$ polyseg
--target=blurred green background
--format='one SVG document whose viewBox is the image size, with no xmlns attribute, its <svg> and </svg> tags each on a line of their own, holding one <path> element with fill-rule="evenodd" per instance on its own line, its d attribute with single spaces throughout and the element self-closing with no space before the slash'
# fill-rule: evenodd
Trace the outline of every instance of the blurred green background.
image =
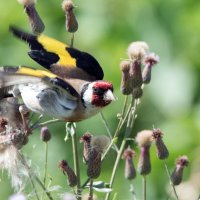
<svg viewBox="0 0 200 200">
<path fill-rule="evenodd" d="M 160 128 L 165 133 L 164 140 L 170 152 L 168 163 L 171 171 L 173 169 L 175 158 L 181 155 L 188 155 L 191 162 L 184 175 L 184 184 L 176 188 L 181 199 L 197 199 L 199 193 L 200 183 L 200 112 L 199 94 L 200 82 L 200 0 L 170 0 L 166 1 L 156 0 L 142 0 L 138 1 L 130 0 L 86 0 L 82 1 L 74 0 L 77 7 L 75 11 L 79 24 L 79 29 L 75 36 L 75 47 L 88 52 L 95 56 L 103 67 L 105 74 L 105 79 L 113 82 L 118 100 L 106 108 L 103 112 L 109 124 L 110 129 L 114 131 L 118 121 L 116 116 L 122 109 L 124 97 L 119 90 L 121 75 L 119 64 L 122 59 L 127 58 L 126 49 L 132 41 L 142 40 L 148 43 L 151 50 L 160 56 L 160 62 L 153 70 L 152 83 L 145 88 L 141 104 L 138 111 L 138 117 L 132 132 L 133 136 L 142 129 Z M 8 30 L 8 26 L 12 24 L 30 31 L 26 16 L 21 5 L 15 0 L 0 0 L 0 65 L 18 65 L 23 64 L 34 67 L 40 67 L 26 55 L 28 50 L 26 45 L 13 37 Z M 48 180 L 52 179 L 52 186 L 62 186 L 59 190 L 54 192 L 59 200 L 59 193 L 72 192 L 67 186 L 65 177 L 57 167 L 57 163 L 62 159 L 66 159 L 73 166 L 71 144 L 69 140 L 66 144 L 63 139 L 65 135 L 65 123 L 48 126 L 52 132 L 52 139 L 49 144 Z M 38 0 L 37 8 L 46 26 L 45 34 L 65 42 L 69 42 L 70 36 L 65 30 L 65 17 L 61 7 L 62 1 L 54 0 Z M 152 165 L 152 173 L 148 176 L 147 189 L 148 199 L 166 199 L 166 192 L 169 182 L 162 162 L 156 158 L 155 147 L 151 149 Z M 39 138 L 39 132 L 35 132 L 30 138 L 29 142 L 22 150 L 31 160 L 37 171 L 43 175 L 44 157 L 44 145 Z M 87 131 L 95 135 L 106 134 L 106 130 L 100 119 L 99 115 L 77 124 L 77 130 L 78 138 Z M 114 186 L 114 193 L 117 193 L 117 199 L 132 200 L 129 190 L 129 181 L 125 180 L 123 173 L 124 169 L 124 161 L 121 161 Z M 102 174 L 97 180 L 109 181 L 113 164 L 115 159 L 115 152 L 112 150 L 103 164 Z M 0 196 L 2 200 L 6 200 L 14 192 L 5 171 L 0 178 Z M 142 198 L 142 180 L 139 174 L 133 183 L 138 199 Z M 81 172 L 82 182 L 86 179 L 85 166 L 81 164 Z M 98 199 L 102 199 L 104 195 L 97 192 Z M 82 152 L 82 144 L 79 144 L 79 151 Z"/>
</svg>

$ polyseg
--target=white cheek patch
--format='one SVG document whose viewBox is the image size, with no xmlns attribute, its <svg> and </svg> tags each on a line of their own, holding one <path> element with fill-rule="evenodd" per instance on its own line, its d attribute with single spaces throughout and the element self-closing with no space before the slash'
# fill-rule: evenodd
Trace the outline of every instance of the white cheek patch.
<svg viewBox="0 0 200 200">
<path fill-rule="evenodd" d="M 91 84 L 89 84 L 88 87 L 83 96 L 84 103 L 87 104 L 91 104 L 92 100 L 93 92 L 93 83 Z"/>
</svg>

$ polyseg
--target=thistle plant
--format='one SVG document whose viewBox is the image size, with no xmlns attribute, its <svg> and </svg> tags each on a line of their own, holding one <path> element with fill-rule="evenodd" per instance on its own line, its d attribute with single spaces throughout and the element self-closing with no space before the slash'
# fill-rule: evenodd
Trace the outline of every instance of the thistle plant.
<svg viewBox="0 0 200 200">
<path fill-rule="evenodd" d="M 127 52 L 127 57 L 120 62 L 121 78 L 120 89 L 124 99 L 124 103 L 121 113 L 116 114 L 117 126 L 113 129 L 102 112 L 100 114 L 101 120 L 107 132 L 97 136 L 95 132 L 87 132 L 81 136 L 77 129 L 78 123 L 66 122 L 66 132 L 65 143 L 72 146 L 71 151 L 72 157 L 67 156 L 63 160 L 59 162 L 58 166 L 67 178 L 67 182 L 64 193 L 58 195 L 64 200 L 93 200 L 98 199 L 99 192 L 105 193 L 104 200 L 115 199 L 115 182 L 120 162 L 125 162 L 124 169 L 124 176 L 130 183 L 130 187 L 133 188 L 135 179 L 143 178 L 143 200 L 148 199 L 148 185 L 146 181 L 147 174 L 150 177 L 153 166 L 151 159 L 154 156 L 163 161 L 168 175 L 169 181 L 172 185 L 176 198 L 179 199 L 174 185 L 178 185 L 182 182 L 183 174 L 183 170 L 189 163 L 187 156 L 183 156 L 177 159 L 174 171 L 170 174 L 169 168 L 166 163 L 166 159 L 170 156 L 167 146 L 163 140 L 163 133 L 160 129 L 146 130 L 147 126 L 141 131 L 137 133 L 134 128 L 138 115 L 138 110 L 145 92 L 144 86 L 151 83 L 153 79 L 152 69 L 160 60 L 158 55 L 151 51 L 149 45 L 143 41 L 135 41 L 128 45 Z M 29 195 L 26 189 L 25 181 L 28 179 L 34 192 L 34 198 L 38 200 L 51 199 L 49 200 L 57 199 L 57 196 L 53 194 L 50 187 L 47 183 L 49 149 L 48 145 L 50 140 L 54 140 L 53 135 L 47 126 L 52 123 L 57 123 L 61 120 L 55 119 L 47 121 L 42 121 L 42 115 L 36 119 L 31 116 L 31 111 L 21 102 L 17 98 L 17 94 L 16 97 L 0 99 L 0 168 L 7 170 L 12 181 L 12 185 L 16 192 L 23 193 L 9 197 L 12 200 L 19 198 L 26 199 Z M 40 138 L 44 143 L 45 147 L 44 166 L 44 177 L 41 178 L 39 174 L 34 171 L 29 158 L 24 155 L 21 150 L 24 145 L 29 145 L 28 141 L 37 130 L 40 129 Z M 40 35 L 44 30 L 45 26 L 35 6 L 36 1 L 32 0 L 18 0 L 23 6 L 28 17 L 32 32 L 36 35 Z M 67 33 L 71 35 L 70 48 L 74 47 L 74 34 L 78 29 L 78 21 L 74 12 L 75 6 L 71 0 L 63 0 L 62 7 L 65 13 L 65 26 Z M 101 179 L 105 169 L 103 163 L 107 158 L 111 150 L 114 150 L 113 157 L 114 163 L 109 165 L 109 176 L 106 181 Z M 152 143 L 155 143 L 156 149 L 156 155 L 152 155 L 151 149 Z M 136 194 L 135 190 L 131 189 L 135 199 L 139 198 Z M 135 168 L 136 155 L 138 155 L 137 171 Z M 84 150 L 81 154 L 79 151 L 79 146 Z M 83 170 L 81 167 L 81 159 L 84 163 Z M 73 165 L 70 163 L 73 158 Z M 137 172 L 141 175 L 137 177 Z M 56 84 L 51 82 L 48 84 Z M 90 126 L 87 130 L 90 131 Z M 79 141 L 84 144 L 79 144 Z"/>
</svg>

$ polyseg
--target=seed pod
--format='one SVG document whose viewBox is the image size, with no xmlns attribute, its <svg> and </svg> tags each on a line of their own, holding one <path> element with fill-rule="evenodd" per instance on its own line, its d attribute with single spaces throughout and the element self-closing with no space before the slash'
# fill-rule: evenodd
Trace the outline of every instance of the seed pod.
<svg viewBox="0 0 200 200">
<path fill-rule="evenodd" d="M 171 180 L 174 185 L 179 185 L 182 181 L 183 175 L 183 171 L 186 166 L 188 166 L 189 162 L 188 158 L 186 157 L 188 156 L 183 156 L 179 157 L 176 161 L 176 166 L 174 170 L 171 175 Z"/>
<path fill-rule="evenodd" d="M 0 133 L 6 130 L 6 126 L 8 123 L 7 119 L 0 117 Z"/>
<path fill-rule="evenodd" d="M 75 16 L 73 11 L 74 7 L 73 2 L 70 0 L 64 0 L 62 4 L 62 7 L 66 14 L 66 30 L 71 33 L 73 33 L 77 31 L 78 29 L 78 23 Z"/>
<path fill-rule="evenodd" d="M 70 167 L 67 162 L 68 161 L 63 160 L 59 162 L 58 166 L 63 172 L 63 173 L 67 175 L 68 179 L 68 185 L 71 187 L 75 187 L 77 184 L 77 178 L 74 172 Z"/>
<path fill-rule="evenodd" d="M 44 142 L 48 142 L 51 138 L 51 134 L 48 128 L 49 127 L 42 127 L 40 133 L 40 139 Z"/>
<path fill-rule="evenodd" d="M 133 179 L 136 177 L 136 172 L 135 167 L 133 161 L 133 159 L 135 155 L 135 151 L 133 151 L 130 147 L 130 146 L 126 149 L 125 149 L 123 154 L 122 159 L 125 159 L 125 172 L 124 174 L 126 179 L 132 180 Z"/>
<path fill-rule="evenodd" d="M 150 151 L 151 142 L 152 138 L 152 131 L 148 130 L 144 130 L 140 132 L 139 132 L 136 137 L 136 142 L 137 140 L 138 145 L 140 148 L 140 152 L 138 164 L 138 172 L 142 175 L 146 175 L 150 173 L 151 171 Z"/>
<path fill-rule="evenodd" d="M 155 142 L 157 155 L 160 160 L 164 159 L 168 158 L 169 154 L 169 152 L 167 148 L 162 139 L 163 135 L 163 133 L 159 130 L 161 129 L 154 129 L 153 132 L 152 137 L 153 135 L 153 139 Z"/>
</svg>

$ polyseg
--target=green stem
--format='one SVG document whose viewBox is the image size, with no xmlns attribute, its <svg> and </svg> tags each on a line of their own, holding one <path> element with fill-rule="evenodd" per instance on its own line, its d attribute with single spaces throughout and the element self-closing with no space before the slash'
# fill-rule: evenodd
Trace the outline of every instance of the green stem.
<svg viewBox="0 0 200 200">
<path fill-rule="evenodd" d="M 42 188 L 45 192 L 46 194 L 49 199 L 49 200 L 53 200 L 52 196 L 51 196 L 50 192 L 48 192 L 46 188 L 37 176 L 35 176 L 35 178 L 38 183 Z"/>
<path fill-rule="evenodd" d="M 100 114 L 100 115 L 103 123 L 110 138 L 111 139 L 112 139 L 112 135 L 107 122 L 105 118 L 105 117 L 101 111 Z M 118 151 L 118 146 L 117 148 L 116 144 L 113 143 L 115 150 Z"/>
<path fill-rule="evenodd" d="M 126 142 L 125 138 L 122 142 L 122 145 L 121 143 L 120 149 L 117 155 L 117 156 L 113 169 L 109 185 L 109 186 L 111 189 L 115 178 L 118 165 L 121 158 L 121 156 L 123 152 Z M 108 193 L 107 194 L 105 200 L 108 200 L 110 196 L 110 192 Z"/>
<path fill-rule="evenodd" d="M 146 200 L 146 175 L 143 175 L 143 200 Z"/>
<path fill-rule="evenodd" d="M 74 40 L 74 33 L 72 33 L 71 36 L 71 48 L 73 48 Z"/>
<path fill-rule="evenodd" d="M 93 200 L 93 179 L 90 179 L 90 185 L 89 192 L 89 196 L 88 200 Z"/>
<path fill-rule="evenodd" d="M 175 187 L 171 180 L 170 172 L 167 165 L 166 161 L 164 159 L 164 162 L 163 160 L 164 164 L 168 177 L 170 181 L 170 185 L 171 185 L 175 195 L 176 199 L 179 200 L 179 198 L 176 191 Z"/>
<path fill-rule="evenodd" d="M 42 123 L 36 124 L 35 124 L 32 126 L 31 127 L 32 130 L 34 130 L 43 126 L 45 126 L 49 124 L 51 124 L 57 122 L 63 122 L 58 119 L 53 119 Z"/>
<path fill-rule="evenodd" d="M 44 176 L 43 183 L 45 187 L 46 185 L 47 172 L 47 168 L 48 160 L 47 162 L 48 158 L 48 144 L 49 143 L 45 142 L 45 161 L 44 172 Z"/>
<path fill-rule="evenodd" d="M 77 177 L 77 199 L 80 200 L 81 200 L 81 193 L 80 178 L 80 172 L 79 163 L 78 154 L 77 143 L 76 138 L 76 134 L 75 132 L 72 136 L 72 145 L 73 153 L 74 163 L 74 167 L 75 173 Z"/>
</svg>

